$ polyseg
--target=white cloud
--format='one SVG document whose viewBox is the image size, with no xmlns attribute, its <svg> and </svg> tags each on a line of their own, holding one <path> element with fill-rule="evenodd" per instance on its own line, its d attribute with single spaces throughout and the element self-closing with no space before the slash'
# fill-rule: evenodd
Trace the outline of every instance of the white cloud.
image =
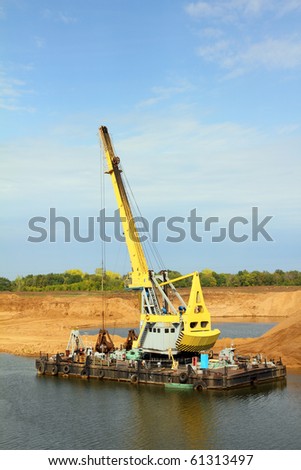
<svg viewBox="0 0 301 470">
<path fill-rule="evenodd" d="M 209 4 L 208 2 L 200 1 L 199 2 L 195 2 L 189 3 L 186 7 L 186 9 L 187 13 L 193 17 L 212 16 L 216 16 L 221 14 L 222 9 L 223 8 L 217 5 Z"/>
<path fill-rule="evenodd" d="M 252 67 L 261 65 L 267 68 L 289 69 L 297 67 L 301 65 L 301 42 L 300 38 L 291 37 L 293 38 L 288 38 L 280 39 L 270 38 L 262 42 L 253 44 L 243 53 L 238 56 L 238 61 L 246 64 Z"/>
<path fill-rule="evenodd" d="M 152 210 L 159 205 L 163 213 L 172 215 L 197 205 L 211 211 L 228 212 L 238 207 L 249 208 L 253 206 L 260 205 L 272 211 L 287 211 L 287 216 L 296 209 L 299 184 L 297 174 L 301 170 L 298 154 L 298 143 L 294 140 L 288 141 L 274 135 L 265 135 L 254 128 L 230 122 L 204 124 L 193 118 L 186 115 L 174 117 L 172 115 L 147 121 L 143 118 L 134 135 L 115 141 L 115 147 L 131 183 L 136 198 L 141 204 L 142 209 Z M 288 160 L 290 168 L 288 172 Z"/>
<path fill-rule="evenodd" d="M 58 20 L 66 24 L 70 24 L 75 23 L 77 22 L 77 18 L 67 15 L 61 12 L 57 15 Z"/>
<path fill-rule="evenodd" d="M 225 66 L 225 60 L 226 62 L 230 56 L 231 58 L 231 44 L 230 40 L 223 39 L 213 43 L 207 44 L 198 48 L 198 54 L 205 59 L 211 61 L 216 62 L 216 61 Z"/>
<path fill-rule="evenodd" d="M 215 18 L 224 21 L 236 21 L 239 16 L 244 17 L 256 17 L 261 14 L 268 12 L 275 16 L 282 16 L 301 9 L 301 0 L 295 0 L 230 0 L 226 1 L 222 0 L 211 0 L 209 1 L 204 1 L 190 2 L 185 9 L 190 16 L 197 19 L 200 18 Z"/>
<path fill-rule="evenodd" d="M 56 12 L 47 8 L 42 11 L 42 18 L 56 21 L 61 22 L 65 24 L 72 24 L 77 22 L 78 21 L 76 17 L 70 15 L 60 11 Z"/>
<path fill-rule="evenodd" d="M 300 10 L 301 10 L 301 0 L 287 0 L 285 1 L 279 1 L 279 11 L 280 15 L 284 15 L 293 11 Z"/>
<path fill-rule="evenodd" d="M 38 36 L 34 37 L 34 41 L 37 48 L 43 48 L 45 43 L 45 42 L 44 38 L 40 37 L 36 37 Z"/>
<path fill-rule="evenodd" d="M 95 191 L 95 205 L 99 187 L 98 174 L 94 167 L 98 164 L 97 157 L 97 144 L 78 147 L 67 145 L 62 145 L 60 139 L 54 141 L 50 139 L 35 138 L 9 142 L 1 146 L 1 187 L 2 199 L 6 200 L 8 214 L 11 210 L 11 205 L 21 208 L 27 213 L 41 207 L 43 203 L 46 211 L 50 203 L 65 205 L 68 200 L 68 207 L 74 210 L 91 203 L 91 192 Z M 19 199 L 22 194 L 22 200 Z"/>
<path fill-rule="evenodd" d="M 114 146 L 131 184 L 136 198 L 142 209 L 152 210 L 160 208 L 162 215 L 179 211 L 199 205 L 222 210 L 240 205 L 250 207 L 259 203 L 273 208 L 291 206 L 291 201 L 296 199 L 300 164 L 292 143 L 281 141 L 281 136 L 272 143 L 269 136 L 264 136 L 254 128 L 231 122 L 205 124 L 187 115 L 175 116 L 169 115 L 154 118 L 141 117 L 139 127 L 132 129 L 130 135 L 112 138 Z M 56 206 L 65 210 L 73 210 L 94 208 L 100 205 L 100 174 L 99 149 L 96 138 L 93 144 L 83 145 L 63 144 L 56 132 L 48 131 L 49 139 L 25 139 L 2 146 L 1 176 L 4 180 L 1 186 L 2 196 L 7 202 L 7 211 L 18 202 L 19 210 L 34 212 Z M 114 196 L 109 204 L 115 208 Z M 115 134 L 114 127 L 108 131 Z M 106 185 L 110 187 L 109 176 Z M 137 114 L 134 122 L 139 122 Z"/>
<path fill-rule="evenodd" d="M 291 134 L 301 129 L 301 124 L 299 123 L 290 123 L 292 124 L 288 124 L 282 125 L 282 126 L 278 128 L 278 133 L 281 134 L 285 135 L 286 134 Z"/>
<path fill-rule="evenodd" d="M 227 1 L 221 0 L 213 0 L 209 1 L 190 2 L 186 7 L 186 11 L 191 17 L 198 18 L 213 18 L 220 19 L 227 22 L 236 20 L 238 15 L 256 15 L 268 7 L 270 7 L 271 2 L 268 0 L 231 0 Z"/>
<path fill-rule="evenodd" d="M 50 9 L 47 8 L 43 10 L 42 13 L 42 17 L 48 19 L 46 18 L 50 18 L 52 17 L 52 13 Z"/>
<path fill-rule="evenodd" d="M 185 80 L 178 80 L 175 84 L 168 87 L 160 86 L 154 86 L 151 90 L 152 96 L 138 103 L 138 107 L 142 107 L 151 106 L 160 102 L 171 98 L 180 94 L 183 94 L 192 90 L 193 88 L 192 84 Z"/>
<path fill-rule="evenodd" d="M 2 109 L 8 111 L 18 111 L 31 112 L 35 112 L 36 110 L 36 108 L 28 106 L 23 106 L 10 104 L 3 102 L 3 101 L 0 97 L 0 109 Z"/>
<path fill-rule="evenodd" d="M 269 38 L 262 41 L 244 46 L 229 40 L 221 40 L 211 44 L 202 46 L 198 48 L 198 55 L 207 60 L 215 63 L 231 72 L 227 77 L 240 75 L 258 67 L 268 69 L 282 69 L 284 70 L 296 68 L 301 66 L 301 38 L 291 37 L 289 38 Z"/>
<path fill-rule="evenodd" d="M 285 15 L 297 14 L 301 9 L 301 0 L 289 0 L 285 2 L 278 0 L 230 0 L 226 2 L 222 0 L 214 0 L 210 1 L 202 1 L 189 3 L 186 7 L 186 12 L 193 18 L 200 20 L 201 30 L 201 43 L 197 49 L 197 54 L 204 59 L 214 63 L 228 70 L 227 78 L 237 76 L 259 67 L 267 69 L 273 69 L 286 70 L 296 68 L 301 65 L 301 36 L 298 28 L 292 28 L 290 32 L 285 31 L 285 22 L 282 29 L 279 19 Z M 268 17 L 270 22 L 265 22 Z"/>
<path fill-rule="evenodd" d="M 217 39 L 223 36 L 224 34 L 222 30 L 218 28 L 209 27 L 201 30 L 201 36 L 203 36 L 209 38 Z"/>
<path fill-rule="evenodd" d="M 28 89 L 25 81 L 15 78 L 8 76 L 5 71 L 0 69 L 0 109 L 11 111 L 26 111 L 30 112 L 34 111 L 34 108 L 30 106 L 23 106 L 20 100 L 22 96 L 28 94 L 33 93 L 32 89 Z"/>
</svg>

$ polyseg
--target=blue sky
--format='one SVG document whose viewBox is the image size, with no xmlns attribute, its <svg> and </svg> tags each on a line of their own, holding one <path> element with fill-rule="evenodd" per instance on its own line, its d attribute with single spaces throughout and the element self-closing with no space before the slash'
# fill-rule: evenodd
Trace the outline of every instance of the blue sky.
<svg viewBox="0 0 301 470">
<path fill-rule="evenodd" d="M 266 227 L 274 242 L 268 242 L 260 235 L 257 242 L 250 239 L 250 226 L 237 225 L 237 235 L 247 233 L 249 237 L 245 243 L 235 243 L 228 238 L 220 243 L 212 243 L 212 237 L 218 233 L 218 225 L 206 234 L 201 223 L 197 232 L 204 237 L 202 243 L 190 240 L 188 226 L 184 224 L 188 237 L 181 243 L 166 243 L 166 226 L 162 231 L 157 247 L 166 267 L 184 272 L 212 268 L 219 272 L 236 272 L 241 269 L 276 270 L 300 269 L 300 241 L 301 73 L 301 0 L 237 0 L 185 1 L 179 0 L 43 1 L 1 0 L 0 5 L 0 70 L 1 156 L 0 160 L 1 196 L 1 275 L 10 278 L 31 273 L 61 272 L 75 267 L 91 273 L 101 264 L 101 243 L 96 233 L 94 242 L 80 243 L 73 239 L 65 244 L 61 224 L 57 224 L 57 242 L 30 243 L 27 238 L 33 234 L 28 227 L 28 221 L 35 216 L 49 217 L 49 208 L 56 208 L 56 214 L 69 218 L 80 217 L 82 237 L 87 229 L 88 217 L 97 217 L 101 204 L 101 153 L 97 133 L 99 125 L 107 125 L 142 213 L 150 222 L 157 216 L 187 218 L 193 208 L 202 218 L 219 217 L 221 227 L 227 227 L 232 217 L 241 216 L 250 221 L 252 207 L 258 207 L 260 220 L 269 215 L 273 217 Z M 125 273 L 130 268 L 125 245 L 113 241 L 106 246 L 107 268 Z M 108 177 L 106 183 L 106 207 L 110 215 L 116 208 Z"/>
</svg>

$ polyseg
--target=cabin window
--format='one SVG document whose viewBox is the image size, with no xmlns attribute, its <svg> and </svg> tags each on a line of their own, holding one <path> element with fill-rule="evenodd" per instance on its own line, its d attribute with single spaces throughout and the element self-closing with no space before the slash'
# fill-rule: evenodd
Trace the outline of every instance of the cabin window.
<svg viewBox="0 0 301 470">
<path fill-rule="evenodd" d="M 157 332 L 160 333 L 160 328 L 159 329 L 158 327 Z"/>
<path fill-rule="evenodd" d="M 165 333 L 169 333 L 169 329 L 167 329 L 169 328 L 165 329 Z"/>
<path fill-rule="evenodd" d="M 149 331 L 152 332 L 152 328 L 150 326 Z"/>
<path fill-rule="evenodd" d="M 173 333 L 175 332 L 175 328 L 171 328 L 170 332 L 171 330 L 171 333 Z"/>
<path fill-rule="evenodd" d="M 206 328 L 208 324 L 208 321 L 202 321 L 200 324 L 202 328 Z"/>
<path fill-rule="evenodd" d="M 191 322 L 190 324 L 190 328 L 195 328 L 197 326 L 197 322 Z"/>
<path fill-rule="evenodd" d="M 153 328 L 153 332 L 156 332 L 156 328 Z"/>
</svg>

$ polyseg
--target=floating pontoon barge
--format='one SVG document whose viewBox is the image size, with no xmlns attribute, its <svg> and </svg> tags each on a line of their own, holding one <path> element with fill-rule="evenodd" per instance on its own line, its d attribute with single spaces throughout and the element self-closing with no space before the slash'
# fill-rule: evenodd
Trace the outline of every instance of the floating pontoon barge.
<svg viewBox="0 0 301 470">
<path fill-rule="evenodd" d="M 253 386 L 265 383 L 286 380 L 286 367 L 282 364 L 281 359 L 277 362 L 259 362 L 255 363 L 239 362 L 234 366 L 226 365 L 222 367 L 208 368 L 204 369 L 190 364 L 182 365 L 176 370 L 171 369 L 172 361 L 162 361 L 162 363 L 147 361 L 135 361 L 133 365 L 132 361 L 123 361 L 95 360 L 88 356 L 84 362 L 74 362 L 57 354 L 55 358 L 42 355 L 36 361 L 36 366 L 39 375 L 70 377 L 88 380 L 93 379 L 101 381 L 125 382 L 137 385 L 156 385 L 168 387 L 191 388 L 197 390 L 223 390 Z"/>
</svg>

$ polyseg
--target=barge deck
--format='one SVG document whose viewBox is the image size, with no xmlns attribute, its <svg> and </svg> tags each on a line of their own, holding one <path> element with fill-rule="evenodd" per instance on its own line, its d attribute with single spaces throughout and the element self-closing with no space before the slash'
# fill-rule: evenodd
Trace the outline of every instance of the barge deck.
<svg viewBox="0 0 301 470">
<path fill-rule="evenodd" d="M 74 377 L 81 379 L 95 379 L 101 381 L 107 381 L 124 382 L 136 385 L 140 384 L 194 389 L 199 391 L 204 390 L 225 390 L 237 388 L 254 386 L 264 383 L 285 380 L 286 376 L 286 368 L 280 360 L 275 362 L 251 364 L 243 363 L 239 364 L 235 367 L 226 367 L 201 369 L 190 365 L 182 365 L 176 370 L 149 362 L 141 361 L 136 361 L 134 365 L 129 361 L 97 361 L 93 358 L 84 362 L 74 362 L 58 355 L 54 358 L 47 355 L 41 355 L 36 361 L 36 368 L 39 375 Z"/>
</svg>

